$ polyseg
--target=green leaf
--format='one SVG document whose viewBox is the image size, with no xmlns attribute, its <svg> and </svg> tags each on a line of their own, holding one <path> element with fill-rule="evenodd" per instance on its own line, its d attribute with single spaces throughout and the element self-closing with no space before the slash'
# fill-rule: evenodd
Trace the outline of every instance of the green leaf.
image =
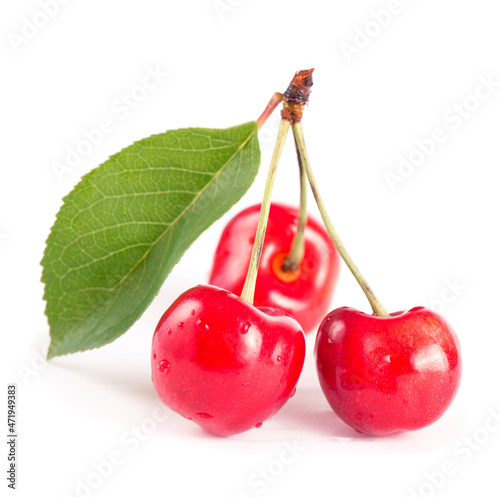
<svg viewBox="0 0 500 497">
<path fill-rule="evenodd" d="M 42 281 L 45 285 L 46 314 L 50 325 L 51 342 L 47 358 L 103 346 L 113 341 L 130 328 L 146 309 L 159 291 L 168 274 L 199 235 L 233 206 L 249 188 L 258 172 L 260 157 L 256 121 L 223 130 L 193 128 L 170 131 L 144 139 L 123 150 L 85 176 L 64 201 L 48 239 L 42 263 L 43 269 Z"/>
</svg>

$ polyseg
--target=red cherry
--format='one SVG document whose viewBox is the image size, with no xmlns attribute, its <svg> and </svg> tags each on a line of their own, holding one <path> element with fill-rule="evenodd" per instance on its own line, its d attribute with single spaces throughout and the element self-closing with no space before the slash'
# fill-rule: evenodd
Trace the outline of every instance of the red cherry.
<svg viewBox="0 0 500 497">
<path fill-rule="evenodd" d="M 237 296 L 219 288 L 211 286 L 198 286 L 183 293 L 162 316 L 155 331 L 152 347 L 152 380 L 159 397 L 169 408 L 194 421 L 208 431 L 220 435 L 232 435 L 258 426 L 278 412 L 293 394 L 303 366 L 305 355 L 305 337 L 300 325 L 282 310 L 269 308 L 256 308 Z"/>
<path fill-rule="evenodd" d="M 316 328 L 321 319 L 328 310 L 339 271 L 339 257 L 331 238 L 322 226 L 309 217 L 305 231 L 305 247 L 304 256 L 298 271 L 286 272 L 282 270 L 283 262 L 289 251 L 295 234 L 298 221 L 298 210 L 290 207 L 274 203 L 271 205 L 262 256 L 259 268 L 254 303 L 258 306 L 269 306 L 283 309 L 298 321 L 306 333 Z M 243 210 L 230 221 L 223 232 L 216 251 L 210 280 L 210 284 L 223 288 L 239 295 L 243 287 L 250 259 L 261 206 L 259 204 Z"/>
<path fill-rule="evenodd" d="M 321 323 L 316 340 L 315 353 L 320 383 L 326 398 L 337 415 L 353 428 L 361 432 L 373 435 L 381 435 L 423 428 L 439 419 L 450 405 L 456 394 L 459 386 L 462 366 L 458 338 L 450 327 L 440 316 L 425 308 L 419 307 L 387 317 L 379 317 L 344 307 L 333 311 Z"/>
</svg>

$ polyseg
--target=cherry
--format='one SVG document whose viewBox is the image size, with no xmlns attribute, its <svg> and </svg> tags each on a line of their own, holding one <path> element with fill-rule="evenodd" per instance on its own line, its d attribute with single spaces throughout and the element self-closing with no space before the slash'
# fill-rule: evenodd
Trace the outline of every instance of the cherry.
<svg viewBox="0 0 500 497">
<path fill-rule="evenodd" d="M 162 316 L 154 333 L 152 351 L 152 381 L 160 398 L 169 408 L 194 421 L 208 431 L 223 436 L 235 434 L 259 426 L 277 412 L 293 394 L 303 366 L 305 355 L 305 338 L 299 324 L 282 310 L 263 307 L 257 308 L 228 291 L 212 286 L 198 286 L 183 293 Z"/>
<path fill-rule="evenodd" d="M 330 237 L 323 227 L 309 216 L 304 232 L 304 250 L 302 260 L 297 269 L 293 270 L 285 267 L 287 257 L 297 229 L 299 214 L 298 209 L 274 203 L 271 205 L 268 223 L 258 275 L 254 301 L 256 306 L 268 306 L 281 308 L 290 314 L 299 322 L 306 333 L 315 329 L 327 311 L 332 297 L 339 270 L 339 256 Z M 256 232 L 261 204 L 245 209 L 234 217 L 225 228 L 221 236 L 215 255 L 209 282 L 237 294 L 241 293 L 245 280 Z"/>
<path fill-rule="evenodd" d="M 384 435 L 403 431 L 420 429 L 434 422 L 442 416 L 456 395 L 460 381 L 462 365 L 458 339 L 448 324 L 438 315 L 423 307 L 417 307 L 405 312 L 391 314 L 388 318 L 369 315 L 353 309 L 344 307 L 333 311 L 323 320 L 318 332 L 315 348 L 318 375 L 322 389 L 331 407 L 341 419 L 360 432 L 373 435 Z"/>
<path fill-rule="evenodd" d="M 389 315 L 376 296 L 349 255 L 338 235 L 327 213 L 311 168 L 303 133 L 302 122 L 293 122 L 293 129 L 298 155 L 314 195 L 327 230 L 338 251 L 368 299 L 373 311 L 371 316 L 350 308 L 340 308 L 330 313 L 321 324 L 317 336 L 315 351 L 318 374 L 323 391 L 332 408 L 344 421 L 357 430 L 371 435 L 381 435 L 422 428 L 439 419 L 449 406 L 457 393 L 461 376 L 461 358 L 458 338 L 442 318 L 428 309 L 417 307 L 410 310 Z"/>
<path fill-rule="evenodd" d="M 253 307 L 257 277 L 271 204 L 271 195 L 278 164 L 292 119 L 282 119 L 269 169 L 247 273 L 240 297 L 215 286 L 198 286 L 182 294 L 163 315 L 154 334 L 152 348 L 152 380 L 158 394 L 167 406 L 211 432 L 220 435 L 232 435 L 254 427 L 258 428 L 279 410 L 293 394 L 302 369 L 305 357 L 305 336 L 300 324 L 283 310 L 267 307 Z M 275 94 L 258 121 L 259 127 L 282 99 L 282 94 Z"/>
</svg>

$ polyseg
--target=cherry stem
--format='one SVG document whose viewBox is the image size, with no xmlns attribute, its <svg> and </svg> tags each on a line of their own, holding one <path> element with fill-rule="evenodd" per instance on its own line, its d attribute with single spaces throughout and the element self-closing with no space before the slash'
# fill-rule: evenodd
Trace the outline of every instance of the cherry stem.
<svg viewBox="0 0 500 497">
<path fill-rule="evenodd" d="M 301 262 L 304 256 L 305 246 L 305 241 L 304 236 L 307 220 L 307 178 L 297 144 L 295 139 L 295 144 L 299 166 L 300 180 L 300 201 L 299 214 L 296 232 L 288 255 L 284 260 L 284 265 L 282 269 L 285 271 L 295 271 L 299 270 Z"/>
<path fill-rule="evenodd" d="M 283 95 L 277 91 L 270 100 L 268 104 L 263 112 L 257 120 L 258 125 L 259 129 L 261 128 L 276 108 L 283 100 Z"/>
<path fill-rule="evenodd" d="M 271 161 L 266 182 L 254 244 L 245 283 L 240 297 L 252 305 L 253 303 L 258 270 L 264 242 L 267 225 L 271 203 L 271 196 L 274 183 L 279 162 L 291 123 L 287 120 L 281 119 L 276 142 Z"/>
<path fill-rule="evenodd" d="M 388 313 L 377 298 L 372 290 L 356 266 L 346 250 L 335 229 L 328 215 L 312 171 L 305 143 L 302 124 L 299 120 L 299 122 L 294 122 L 292 127 L 298 150 L 310 185 L 324 223 L 327 230 L 338 251 L 368 299 L 375 315 L 382 317 L 388 317 Z"/>
</svg>

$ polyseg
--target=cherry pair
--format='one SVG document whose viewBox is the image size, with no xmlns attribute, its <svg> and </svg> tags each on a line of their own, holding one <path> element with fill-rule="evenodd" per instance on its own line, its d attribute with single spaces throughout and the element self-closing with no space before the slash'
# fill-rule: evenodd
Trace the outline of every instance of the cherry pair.
<svg viewBox="0 0 500 497">
<path fill-rule="evenodd" d="M 229 435 L 257 426 L 276 413 L 293 394 L 302 369 L 305 355 L 305 338 L 299 322 L 308 333 L 326 313 L 338 273 L 338 254 L 342 257 L 368 299 L 373 311 L 371 316 L 350 308 L 338 308 L 324 318 L 318 330 L 315 349 L 317 369 L 322 389 L 333 410 L 354 429 L 369 434 L 380 435 L 421 428 L 437 420 L 449 406 L 457 392 L 461 374 L 460 348 L 456 335 L 440 316 L 422 307 L 388 315 L 345 249 L 328 216 L 312 172 L 304 140 L 301 117 L 312 83 L 312 70 L 298 72 L 283 97 L 282 118 L 268 176 L 262 205 L 247 209 L 234 218 L 225 229 L 217 250 L 210 282 L 215 286 L 200 286 L 187 291 L 177 299 L 160 320 L 153 339 L 152 364 L 153 382 L 161 399 L 171 408 L 215 434 Z M 271 203 L 270 198 L 278 162 L 290 126 L 293 130 L 301 174 L 301 202 L 299 211 Z M 307 217 L 305 206 L 305 186 L 307 177 L 327 231 Z M 265 115 L 282 100 L 275 96 Z"/>
</svg>

